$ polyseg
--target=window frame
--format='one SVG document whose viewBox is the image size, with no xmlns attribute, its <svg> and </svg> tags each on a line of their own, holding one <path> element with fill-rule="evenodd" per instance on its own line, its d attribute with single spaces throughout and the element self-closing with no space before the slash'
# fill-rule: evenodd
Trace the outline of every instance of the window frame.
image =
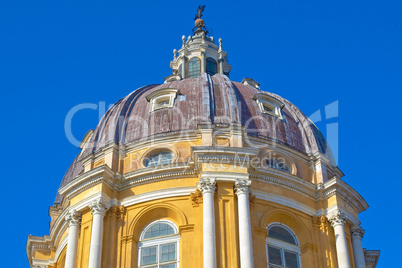
<svg viewBox="0 0 402 268">
<path fill-rule="evenodd" d="M 141 233 L 139 241 L 137 245 L 138 247 L 138 268 L 144 268 L 156 266 L 158 268 L 162 265 L 172 264 L 175 263 L 177 268 L 181 267 L 180 266 L 180 257 L 179 253 L 180 245 L 180 235 L 177 226 L 172 222 L 168 220 L 158 220 L 152 222 L 145 227 Z M 175 233 L 172 235 L 162 236 L 154 238 L 144 239 L 145 234 L 151 227 L 158 223 L 163 223 L 167 224 L 172 227 Z M 176 258 L 175 262 L 159 263 L 160 255 L 160 249 L 161 245 L 171 244 L 176 242 Z M 154 247 L 152 246 L 157 246 L 156 255 L 157 264 L 141 265 L 142 253 L 143 248 Z"/>
<path fill-rule="evenodd" d="M 285 252 L 293 253 L 297 255 L 297 262 L 298 268 L 302 268 L 301 257 L 301 249 L 300 244 L 295 233 L 287 226 L 281 223 L 276 222 L 270 224 L 266 227 L 267 231 L 267 236 L 265 240 L 266 255 L 267 265 L 268 268 L 285 268 L 286 266 Z M 271 228 L 275 226 L 278 226 L 285 229 L 287 231 L 292 235 L 297 245 L 290 243 L 286 242 L 278 239 L 272 238 L 268 236 L 270 227 Z M 268 247 L 272 247 L 280 250 L 281 256 L 282 265 L 270 264 L 269 261 L 269 252 Z"/>
</svg>

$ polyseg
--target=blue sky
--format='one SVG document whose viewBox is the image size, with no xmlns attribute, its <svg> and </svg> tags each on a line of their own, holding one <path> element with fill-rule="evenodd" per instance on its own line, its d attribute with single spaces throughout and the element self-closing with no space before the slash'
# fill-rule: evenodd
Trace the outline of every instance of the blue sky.
<svg viewBox="0 0 402 268">
<path fill-rule="evenodd" d="M 155 83 L 163 83 L 163 78 L 171 74 L 169 63 L 173 56 L 172 50 L 180 47 L 182 34 L 189 36 L 198 4 L 207 4 L 203 18 L 215 38 L 222 37 L 232 68 L 231 79 L 237 82 L 248 76 L 261 83 L 261 88 L 278 94 L 288 99 L 309 115 L 335 101 L 339 102 L 339 115 L 325 120 L 316 124 L 325 134 L 328 123 L 339 123 L 339 166 L 346 175 L 343 179 L 358 191 L 370 205 L 369 209 L 361 214 L 362 227 L 367 231 L 363 241 L 364 248 L 382 250 L 378 267 L 395 267 L 395 259 L 399 254 L 401 235 L 398 228 L 402 219 L 399 212 L 401 179 L 398 169 L 401 164 L 401 149 L 400 103 L 402 80 L 402 1 L 318 1 L 223 1 L 219 2 L 173 1 L 18 1 L 3 0 L 0 4 L 0 84 L 2 105 L 0 111 L 2 149 L 0 154 L 2 166 L 3 209 L 1 227 L 3 240 L 1 252 L 6 254 L 2 259 L 2 267 L 28 267 L 25 249 L 27 235 L 49 235 L 48 208 L 53 202 L 62 177 L 79 150 L 68 141 L 64 132 L 64 120 L 69 110 L 80 103 L 112 104 L 140 86 Z M 73 117 L 72 131 L 77 139 L 81 139 L 89 129 L 94 129 L 98 121 L 97 110 L 82 110 Z"/>
</svg>

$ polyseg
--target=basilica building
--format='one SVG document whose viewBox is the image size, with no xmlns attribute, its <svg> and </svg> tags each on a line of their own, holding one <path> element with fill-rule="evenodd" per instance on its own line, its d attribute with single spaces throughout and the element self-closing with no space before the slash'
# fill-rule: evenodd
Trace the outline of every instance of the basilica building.
<svg viewBox="0 0 402 268">
<path fill-rule="evenodd" d="M 161 84 L 153 84 L 139 88 L 115 103 L 104 115 L 95 130 L 89 130 L 81 142 L 79 155 L 75 158 L 63 178 L 54 203 L 48 211 L 51 219 L 49 236 L 29 236 L 26 247 L 29 263 L 32 268 L 266 268 L 375 268 L 380 251 L 364 249 L 362 243 L 364 233 L 358 214 L 368 208 L 368 204 L 355 190 L 342 180 L 344 174 L 337 166 L 325 138 L 312 122 L 292 103 L 280 96 L 266 91 L 253 78 L 245 78 L 240 82 L 230 81 L 229 76 L 231 69 L 222 39 L 216 40 L 208 34 L 200 8 L 196 18 L 192 36 L 183 36 L 181 48 L 173 51 L 173 60 L 169 63 L 173 73 Z"/>
</svg>

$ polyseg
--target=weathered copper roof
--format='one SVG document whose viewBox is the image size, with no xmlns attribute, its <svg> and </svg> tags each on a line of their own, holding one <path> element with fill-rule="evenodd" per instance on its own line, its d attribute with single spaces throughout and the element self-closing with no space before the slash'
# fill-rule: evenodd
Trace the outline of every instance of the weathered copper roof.
<svg viewBox="0 0 402 268">
<path fill-rule="evenodd" d="M 139 140 L 157 136 L 197 130 L 198 124 L 209 123 L 224 126 L 235 123 L 245 126 L 248 135 L 255 136 L 275 141 L 305 154 L 320 152 L 332 159 L 332 155 L 322 134 L 298 108 L 285 99 L 275 94 L 259 90 L 253 87 L 229 80 L 227 76 L 219 74 L 213 76 L 203 73 L 197 78 L 189 78 L 179 81 L 170 82 L 160 85 L 152 85 L 141 87 L 116 103 L 106 112 L 94 132 L 90 142 L 91 146 L 81 154 L 81 158 L 98 151 L 108 144 L 113 143 L 127 145 L 131 144 Z M 173 108 L 163 109 L 150 112 L 150 104 L 145 97 L 152 92 L 162 88 L 178 88 L 182 96 L 177 98 Z M 286 105 L 282 110 L 282 119 L 261 114 L 253 97 L 257 93 L 263 93 L 275 97 Z M 77 158 L 73 163 L 63 179 L 62 186 L 75 178 L 82 170 L 82 165 Z"/>
</svg>

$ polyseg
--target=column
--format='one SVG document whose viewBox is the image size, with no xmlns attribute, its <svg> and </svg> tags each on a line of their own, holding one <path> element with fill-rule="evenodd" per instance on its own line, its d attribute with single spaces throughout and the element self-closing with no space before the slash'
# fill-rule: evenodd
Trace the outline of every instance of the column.
<svg viewBox="0 0 402 268">
<path fill-rule="evenodd" d="M 202 192 L 203 198 L 203 252 L 204 268 L 216 268 L 216 246 L 215 237 L 214 198 L 214 194 L 216 187 L 216 183 L 214 179 L 201 179 L 197 184 L 198 189 Z"/>
<path fill-rule="evenodd" d="M 364 231 L 360 226 L 354 226 L 351 228 L 352 242 L 354 255 L 355 263 L 356 268 L 366 268 L 364 253 L 362 245 L 362 239 L 365 232 Z"/>
<path fill-rule="evenodd" d="M 75 268 L 76 266 L 77 252 L 79 233 L 80 224 L 81 220 L 81 214 L 75 210 L 72 210 L 65 216 L 65 220 L 68 222 L 69 226 L 68 240 L 67 249 L 66 255 L 65 268 Z"/>
<path fill-rule="evenodd" d="M 347 219 L 346 216 L 342 211 L 338 209 L 334 213 L 333 212 L 329 218 L 329 220 L 334 229 L 336 243 L 336 247 L 338 264 L 339 268 L 350 268 L 350 262 L 348 253 L 347 242 L 345 232 L 345 224 Z"/>
<path fill-rule="evenodd" d="M 206 71 L 206 61 L 205 52 L 203 51 L 201 51 L 201 73 L 205 73 Z"/>
<path fill-rule="evenodd" d="M 238 209 L 239 231 L 240 257 L 240 263 L 241 268 L 253 268 L 253 251 L 252 238 L 250 217 L 249 194 L 249 188 L 251 184 L 251 180 L 235 180 L 235 192 L 237 196 L 238 200 Z"/>
<path fill-rule="evenodd" d="M 101 198 L 96 200 L 92 203 L 89 206 L 91 210 L 93 217 L 91 237 L 90 247 L 89 260 L 88 268 L 101 268 L 102 239 L 103 231 L 103 219 L 106 213 L 110 206 L 104 202 Z"/>
</svg>

